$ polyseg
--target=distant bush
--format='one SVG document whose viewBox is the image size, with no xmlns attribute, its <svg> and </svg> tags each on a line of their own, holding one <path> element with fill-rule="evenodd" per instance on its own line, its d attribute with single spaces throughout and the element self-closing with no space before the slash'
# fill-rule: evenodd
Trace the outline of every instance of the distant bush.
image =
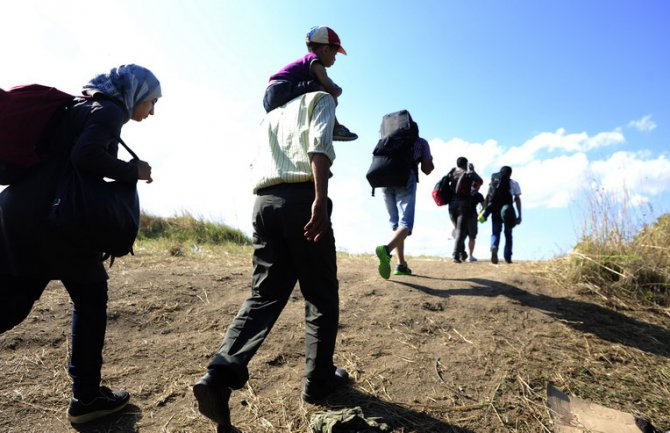
<svg viewBox="0 0 670 433">
<path fill-rule="evenodd" d="M 138 236 L 138 240 L 156 240 L 160 239 L 178 243 L 185 243 L 219 245 L 230 243 L 241 245 L 251 245 L 251 240 L 244 233 L 237 229 L 234 229 L 224 224 L 209 222 L 197 219 L 189 214 L 165 218 L 149 215 L 142 212 L 141 217 L 140 230 Z"/>
<path fill-rule="evenodd" d="M 567 265 L 565 276 L 573 283 L 579 284 L 606 297 L 616 297 L 621 300 L 628 299 L 647 301 L 663 306 L 670 306 L 670 214 L 666 214 L 649 224 L 640 224 L 640 217 L 634 217 L 633 212 L 626 199 L 621 203 L 598 192 L 591 200 L 589 213 L 580 242 L 576 245 L 566 261 Z"/>
</svg>

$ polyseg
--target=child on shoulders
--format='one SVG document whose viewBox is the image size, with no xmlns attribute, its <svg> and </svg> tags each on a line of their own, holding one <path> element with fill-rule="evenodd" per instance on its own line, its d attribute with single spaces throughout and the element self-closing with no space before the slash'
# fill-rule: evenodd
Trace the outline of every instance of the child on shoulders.
<svg viewBox="0 0 670 433">
<path fill-rule="evenodd" d="M 306 36 L 306 41 L 308 53 L 295 61 L 287 65 L 270 77 L 268 86 L 266 89 L 263 102 L 265 110 L 269 112 L 278 107 L 303 94 L 316 91 L 327 91 L 334 99 L 337 104 L 337 99 L 342 93 L 342 89 L 329 78 L 325 69 L 334 65 L 337 53 L 341 53 L 346 55 L 346 51 L 342 48 L 339 37 L 333 30 L 326 26 L 317 26 L 310 29 Z M 358 135 L 350 131 L 335 119 L 333 140 L 340 141 L 351 141 L 357 139 Z"/>
</svg>

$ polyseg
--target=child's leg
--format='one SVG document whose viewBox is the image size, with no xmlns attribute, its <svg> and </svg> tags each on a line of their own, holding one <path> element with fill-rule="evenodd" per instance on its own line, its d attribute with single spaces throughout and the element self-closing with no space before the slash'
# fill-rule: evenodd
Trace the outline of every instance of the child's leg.
<svg viewBox="0 0 670 433">
<path fill-rule="evenodd" d="M 287 102 L 286 97 L 287 88 L 291 83 L 284 81 L 272 81 L 268 86 L 265 91 L 263 102 L 263 106 L 267 113 L 282 105 Z"/>
<path fill-rule="evenodd" d="M 308 81 L 293 82 L 287 81 L 272 81 L 266 89 L 263 104 L 267 113 L 278 107 L 285 104 L 297 97 L 307 93 L 321 90 L 321 84 L 316 80 L 310 80 Z"/>
</svg>

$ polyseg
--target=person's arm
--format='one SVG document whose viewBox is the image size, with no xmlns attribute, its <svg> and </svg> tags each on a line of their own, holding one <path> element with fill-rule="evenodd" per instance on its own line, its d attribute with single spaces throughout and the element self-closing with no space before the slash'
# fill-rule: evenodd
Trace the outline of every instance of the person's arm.
<svg viewBox="0 0 670 433">
<path fill-rule="evenodd" d="M 473 169 L 473 187 L 478 188 L 483 184 L 483 180 Z"/>
<path fill-rule="evenodd" d="M 477 193 L 477 202 L 475 206 L 475 210 L 478 216 L 485 208 L 484 205 L 485 204 L 485 200 L 484 196 L 480 193 Z M 480 208 L 477 210 L 478 206 Z"/>
<path fill-rule="evenodd" d="M 330 78 L 327 73 L 325 68 L 320 62 L 316 61 L 311 64 L 311 71 L 324 88 L 327 93 L 331 94 L 335 98 L 339 97 L 342 93 L 342 89 L 336 84 Z"/>
<path fill-rule="evenodd" d="M 434 169 L 434 165 L 432 159 L 430 159 L 424 156 L 420 162 L 421 170 L 424 174 L 429 175 Z"/>
<path fill-rule="evenodd" d="M 153 183 L 152 173 L 152 169 L 150 165 L 145 161 L 140 160 L 136 160 L 137 170 L 138 176 L 138 180 L 144 180 L 148 183 Z"/>
<path fill-rule="evenodd" d="M 430 147 L 427 141 L 422 138 L 420 138 L 415 142 L 415 146 L 420 146 L 421 151 L 420 154 L 421 156 L 419 161 L 421 170 L 425 175 L 429 175 L 434 169 L 433 157 L 430 151 Z"/>
<path fill-rule="evenodd" d="M 330 227 L 330 219 L 328 213 L 328 183 L 331 161 L 325 154 L 319 153 L 313 153 L 311 156 L 311 168 L 314 179 L 315 197 L 312 207 L 312 211 L 310 219 L 304 228 L 304 236 L 311 241 L 318 242 Z"/>
<path fill-rule="evenodd" d="M 73 146 L 70 155 L 73 165 L 79 169 L 104 177 L 129 183 L 134 183 L 138 180 L 146 180 L 151 183 L 151 167 L 147 162 L 139 160 L 124 161 L 117 158 L 118 142 L 124 121 L 123 114 L 114 102 L 105 101 L 93 107 L 84 124 L 82 130 Z"/>
<path fill-rule="evenodd" d="M 522 220 L 522 209 L 520 195 L 515 195 L 514 197 L 514 201 L 516 205 L 517 211 L 517 218 L 516 223 L 517 225 L 521 224 Z"/>
</svg>

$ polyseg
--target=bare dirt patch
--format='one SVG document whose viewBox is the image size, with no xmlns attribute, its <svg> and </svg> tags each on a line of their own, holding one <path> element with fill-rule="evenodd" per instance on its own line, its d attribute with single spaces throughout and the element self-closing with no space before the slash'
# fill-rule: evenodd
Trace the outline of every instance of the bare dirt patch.
<svg viewBox="0 0 670 433">
<path fill-rule="evenodd" d="M 495 266 L 487 262 L 456 264 L 438 259 L 414 258 L 409 262 L 416 275 L 383 280 L 377 275 L 375 257 L 338 255 L 341 302 L 341 324 L 336 352 L 337 365 L 348 370 L 354 379 L 353 387 L 336 394 L 326 407 L 308 405 L 299 400 L 303 367 L 303 303 L 298 289 L 277 324 L 250 366 L 251 378 L 246 388 L 233 393 L 230 402 L 234 424 L 243 432 L 309 432 L 308 420 L 315 411 L 360 405 L 367 416 L 380 416 L 398 432 L 545 432 L 553 430 L 545 402 L 548 382 L 568 393 L 616 409 L 650 418 L 656 426 L 670 428 L 670 318 L 666 312 L 641 308 L 624 309 L 557 284 L 543 276 L 544 263 L 519 263 Z M 65 290 L 56 282 L 49 287 L 25 322 L 0 337 L 0 432 L 215 432 L 214 426 L 199 414 L 190 388 L 204 371 L 230 321 L 249 292 L 251 267 L 249 250 L 207 249 L 178 258 L 146 246 L 135 257 L 119 258 L 110 272 L 109 322 L 103 371 L 104 384 L 131 391 L 131 405 L 120 414 L 74 429 L 65 416 L 71 388 L 66 369 L 69 346 L 70 304 Z"/>
</svg>

